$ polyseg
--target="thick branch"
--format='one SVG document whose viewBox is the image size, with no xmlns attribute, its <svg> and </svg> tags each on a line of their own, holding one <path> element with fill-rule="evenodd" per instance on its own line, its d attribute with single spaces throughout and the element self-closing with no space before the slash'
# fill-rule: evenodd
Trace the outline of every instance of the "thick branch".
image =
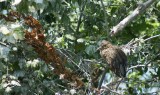
<svg viewBox="0 0 160 95">
<path fill-rule="evenodd" d="M 122 30 L 132 21 L 138 16 L 143 13 L 146 9 L 147 8 L 155 1 L 157 0 L 149 0 L 144 3 L 140 4 L 139 5 L 130 15 L 129 15 L 125 18 L 117 25 L 112 28 L 114 29 L 111 29 L 110 34 L 112 36 L 113 36 Z"/>
</svg>

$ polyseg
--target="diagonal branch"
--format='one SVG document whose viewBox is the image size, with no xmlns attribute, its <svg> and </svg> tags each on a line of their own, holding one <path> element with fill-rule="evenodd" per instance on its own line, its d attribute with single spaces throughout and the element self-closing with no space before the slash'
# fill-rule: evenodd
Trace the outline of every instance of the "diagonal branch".
<svg viewBox="0 0 160 95">
<path fill-rule="evenodd" d="M 144 40 L 144 42 L 149 40 L 160 36 L 160 34 L 153 36 L 148 38 Z"/>
<path fill-rule="evenodd" d="M 0 41 L 0 45 L 3 46 L 8 47 L 7 43 L 1 42 Z"/>
<path fill-rule="evenodd" d="M 113 36 L 122 30 L 132 21 L 138 16 L 144 12 L 154 1 L 157 1 L 155 0 L 149 0 L 144 3 L 140 4 L 139 5 L 130 15 L 129 15 L 125 18 L 117 25 L 112 28 L 114 29 L 111 29 L 110 34 L 112 36 Z"/>
</svg>

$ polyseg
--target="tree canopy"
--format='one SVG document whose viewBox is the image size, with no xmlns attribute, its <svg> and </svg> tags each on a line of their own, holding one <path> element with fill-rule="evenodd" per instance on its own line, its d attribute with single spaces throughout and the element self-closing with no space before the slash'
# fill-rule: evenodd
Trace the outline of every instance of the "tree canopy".
<svg viewBox="0 0 160 95">
<path fill-rule="evenodd" d="M 92 95 L 97 94 L 108 95 L 123 95 L 160 94 L 160 0 L 148 0 L 152 2 L 147 5 L 146 0 L 0 0 L 0 92 L 4 95 L 59 95 Z M 113 44 L 119 46 L 124 51 L 127 56 L 127 71 L 126 78 L 120 78 L 115 75 L 100 55 L 97 49 L 103 39 L 107 40 Z"/>
</svg>

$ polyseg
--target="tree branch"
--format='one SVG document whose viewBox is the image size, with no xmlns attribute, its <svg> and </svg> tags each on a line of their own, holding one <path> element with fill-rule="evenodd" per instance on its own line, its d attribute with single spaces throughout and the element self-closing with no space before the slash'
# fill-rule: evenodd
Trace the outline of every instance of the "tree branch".
<svg viewBox="0 0 160 95">
<path fill-rule="evenodd" d="M 5 43 L 3 42 L 2 42 L 0 42 L 0 45 L 7 47 L 9 46 Z"/>
<path fill-rule="evenodd" d="M 128 71 L 134 68 L 145 67 L 148 65 L 137 65 L 130 67 L 128 70 Z"/>
<path fill-rule="evenodd" d="M 83 14 L 84 9 L 86 4 L 85 5 L 86 1 L 85 0 L 83 7 L 82 5 L 82 9 L 80 11 L 80 15 L 78 21 L 77 28 L 76 29 L 76 33 L 79 32 L 79 28 L 80 28 L 81 21 Z"/>
<path fill-rule="evenodd" d="M 153 36 L 148 38 L 144 40 L 144 42 L 149 40 L 160 36 L 160 34 Z"/>
<path fill-rule="evenodd" d="M 108 29 L 107 20 L 107 18 L 105 8 L 103 1 L 104 0 L 100 0 L 104 14 L 105 25 L 104 28 L 106 32 Z M 107 32 L 107 36 L 109 33 Z"/>
<path fill-rule="evenodd" d="M 106 86 L 104 87 L 107 91 L 108 90 L 111 92 L 116 94 L 117 95 L 123 95 L 117 92 L 118 91 L 113 90 Z"/>
<path fill-rule="evenodd" d="M 142 65 L 138 65 L 132 66 L 129 68 L 128 68 L 127 72 L 132 69 L 134 68 L 145 67 L 149 65 L 149 64 L 153 64 L 153 62 L 152 61 L 156 59 L 160 54 L 160 53 L 158 54 L 153 58 L 146 63 L 147 64 Z"/>
<path fill-rule="evenodd" d="M 110 34 L 112 36 L 113 36 L 122 30 L 132 21 L 138 16 L 143 13 L 146 9 L 147 8 L 155 1 L 157 0 L 149 0 L 144 3 L 140 4 L 139 4 L 137 8 L 129 15 L 125 18 L 117 25 L 112 28 L 114 29 L 111 29 Z"/>
</svg>

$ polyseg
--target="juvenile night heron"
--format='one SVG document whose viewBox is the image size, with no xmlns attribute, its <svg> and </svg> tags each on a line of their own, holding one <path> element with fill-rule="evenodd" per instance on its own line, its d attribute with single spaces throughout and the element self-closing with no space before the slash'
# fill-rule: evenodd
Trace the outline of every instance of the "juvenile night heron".
<svg viewBox="0 0 160 95">
<path fill-rule="evenodd" d="M 111 70 L 113 72 L 119 77 L 125 77 L 126 75 L 127 58 L 127 57 L 123 51 L 117 46 L 112 45 L 109 41 L 103 40 L 101 43 L 99 48 L 98 49 L 100 50 L 100 54 L 103 59 L 108 63 Z"/>
</svg>

